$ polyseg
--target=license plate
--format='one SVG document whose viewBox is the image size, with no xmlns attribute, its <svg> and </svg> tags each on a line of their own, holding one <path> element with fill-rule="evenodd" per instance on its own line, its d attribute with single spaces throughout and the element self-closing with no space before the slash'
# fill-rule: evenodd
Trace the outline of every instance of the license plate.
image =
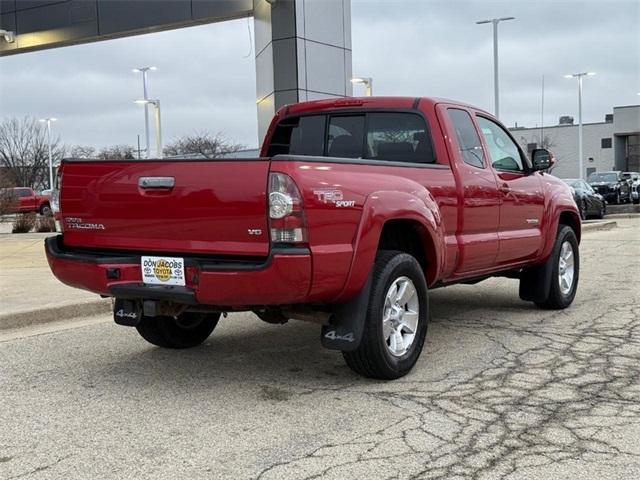
<svg viewBox="0 0 640 480">
<path fill-rule="evenodd" d="M 174 285 L 185 286 L 184 259 L 175 257 L 142 256 L 141 261 L 141 266 L 143 281 L 145 284 L 164 285 Z"/>
</svg>

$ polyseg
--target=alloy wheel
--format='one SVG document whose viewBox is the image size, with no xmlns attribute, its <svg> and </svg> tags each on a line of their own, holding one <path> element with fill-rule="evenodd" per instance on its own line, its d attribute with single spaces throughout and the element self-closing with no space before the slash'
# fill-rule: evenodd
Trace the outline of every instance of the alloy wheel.
<svg viewBox="0 0 640 480">
<path fill-rule="evenodd" d="M 418 327 L 419 315 L 419 300 L 417 291 L 411 279 L 405 276 L 398 278 L 392 283 L 387 292 L 383 312 L 383 337 L 388 351 L 394 356 L 399 357 L 407 353 L 414 341 Z"/>
<path fill-rule="evenodd" d="M 558 280 L 561 293 L 565 295 L 569 294 L 573 286 L 574 276 L 575 271 L 574 266 L 574 255 L 573 248 L 570 242 L 566 241 L 562 245 L 560 252 L 558 268 Z"/>
</svg>

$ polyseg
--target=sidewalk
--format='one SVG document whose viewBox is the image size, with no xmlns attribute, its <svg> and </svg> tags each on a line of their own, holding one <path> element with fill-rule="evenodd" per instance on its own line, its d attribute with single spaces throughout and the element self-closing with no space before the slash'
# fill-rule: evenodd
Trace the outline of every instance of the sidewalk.
<svg viewBox="0 0 640 480">
<path fill-rule="evenodd" d="M 0 233 L 0 329 L 58 320 L 80 315 L 108 312 L 110 308 L 110 301 L 92 293 L 66 286 L 57 280 L 50 271 L 44 251 L 44 239 L 53 233 L 40 233 L 18 234 Z"/>
</svg>

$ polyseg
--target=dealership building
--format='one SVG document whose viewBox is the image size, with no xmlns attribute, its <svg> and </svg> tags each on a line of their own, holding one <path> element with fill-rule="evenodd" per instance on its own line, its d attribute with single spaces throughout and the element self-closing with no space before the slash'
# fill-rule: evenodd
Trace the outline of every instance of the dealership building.
<svg viewBox="0 0 640 480">
<path fill-rule="evenodd" d="M 583 164 L 585 178 L 593 172 L 614 170 L 631 171 L 640 171 L 640 105 L 613 107 L 613 114 L 607 114 L 602 122 L 583 124 Z M 556 156 L 556 163 L 552 173 L 561 178 L 579 178 L 578 145 L 578 126 L 572 117 L 564 116 L 559 119 L 558 125 L 532 128 L 516 127 L 509 130 L 524 149 L 529 152 L 537 148 L 547 148 Z"/>
</svg>

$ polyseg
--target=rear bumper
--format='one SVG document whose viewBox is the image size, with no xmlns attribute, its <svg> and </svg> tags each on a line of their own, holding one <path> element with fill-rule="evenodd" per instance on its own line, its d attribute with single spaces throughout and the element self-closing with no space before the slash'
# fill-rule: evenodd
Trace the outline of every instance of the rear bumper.
<svg viewBox="0 0 640 480">
<path fill-rule="evenodd" d="M 46 255 L 53 274 L 62 282 L 70 286 L 107 296 L 131 298 L 167 300 L 179 303 L 208 305 L 224 307 L 246 307 L 262 305 L 278 305 L 302 303 L 308 296 L 312 274 L 311 254 L 307 248 L 273 249 L 268 259 L 241 261 L 243 260 L 185 256 L 186 287 L 158 286 L 143 285 L 140 264 L 140 255 L 135 253 L 97 252 L 65 247 L 60 235 L 45 240 Z"/>
</svg>

